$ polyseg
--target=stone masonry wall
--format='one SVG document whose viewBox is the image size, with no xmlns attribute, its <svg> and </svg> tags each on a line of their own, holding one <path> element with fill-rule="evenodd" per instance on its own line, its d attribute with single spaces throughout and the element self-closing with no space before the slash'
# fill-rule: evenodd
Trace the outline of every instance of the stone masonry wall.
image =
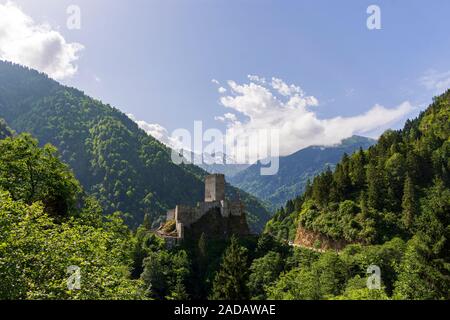
<svg viewBox="0 0 450 320">
<path fill-rule="evenodd" d="M 216 174 L 208 176 L 207 176 L 205 180 L 205 202 L 208 202 L 225 200 L 225 176 L 222 174 Z"/>
</svg>

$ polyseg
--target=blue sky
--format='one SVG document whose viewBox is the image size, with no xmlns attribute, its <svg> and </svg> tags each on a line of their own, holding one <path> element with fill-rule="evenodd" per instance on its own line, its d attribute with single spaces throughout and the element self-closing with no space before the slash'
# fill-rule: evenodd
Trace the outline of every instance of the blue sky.
<svg viewBox="0 0 450 320">
<path fill-rule="evenodd" d="M 16 0 L 22 11 L 38 24 L 46 22 L 69 42 L 81 43 L 84 49 L 79 52 L 79 59 L 72 63 L 78 67 L 76 74 L 61 81 L 76 87 L 146 122 L 160 124 L 170 132 L 178 127 L 191 129 L 195 120 L 203 120 L 205 127 L 225 128 L 226 124 L 214 119 L 231 110 L 243 122 L 249 115 L 241 114 L 231 107 L 225 107 L 217 90 L 221 86 L 231 92 L 226 80 L 233 80 L 239 85 L 249 84 L 248 74 L 268 78 L 275 77 L 301 88 L 304 93 L 317 99 L 317 105 L 311 107 L 317 119 L 331 119 L 337 117 L 354 117 L 365 113 L 378 104 L 387 109 L 395 108 L 406 102 L 412 107 L 386 125 L 382 123 L 368 134 L 375 135 L 388 127 L 399 128 L 406 117 L 413 117 L 430 102 L 431 98 L 450 83 L 450 18 L 450 2 L 446 0 L 332 1 L 206 0 L 128 0 Z M 81 30 L 66 29 L 66 9 L 73 3 L 81 8 Z M 377 4 L 381 10 L 381 30 L 369 30 L 366 26 L 367 6 Z M 220 85 L 211 82 L 216 78 Z"/>
</svg>

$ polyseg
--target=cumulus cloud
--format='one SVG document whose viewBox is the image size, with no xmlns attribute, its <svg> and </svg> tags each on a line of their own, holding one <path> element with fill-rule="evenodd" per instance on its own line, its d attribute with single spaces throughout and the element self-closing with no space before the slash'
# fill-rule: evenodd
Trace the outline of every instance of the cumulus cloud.
<svg viewBox="0 0 450 320">
<path fill-rule="evenodd" d="M 126 114 L 132 120 L 142 129 L 147 133 L 167 146 L 171 148 L 178 149 L 183 148 L 179 141 L 175 138 L 171 137 L 168 132 L 167 129 L 159 124 L 153 123 L 149 123 L 145 121 L 136 119 L 136 117 L 132 114 Z"/>
<path fill-rule="evenodd" d="M 448 89 L 450 88 L 450 71 L 444 72 L 438 72 L 434 70 L 431 70 L 419 79 L 420 83 L 424 86 L 429 90 L 431 90 L 438 94 L 442 93 Z"/>
<path fill-rule="evenodd" d="M 64 79 L 73 76 L 77 71 L 77 67 L 75 63 L 78 59 L 78 54 L 84 47 L 78 43 L 68 43 L 60 33 L 54 30 L 46 23 L 37 23 L 31 17 L 27 15 L 16 5 L 9 0 L 6 4 L 0 4 L 0 59 L 9 61 L 30 67 L 46 73 L 50 76 L 56 79 Z"/>
<path fill-rule="evenodd" d="M 263 158 L 259 150 L 268 148 L 268 142 L 260 139 L 258 147 L 252 146 L 252 137 L 259 132 L 266 130 L 272 130 L 278 132 L 279 138 L 279 155 L 288 155 L 301 149 L 313 145 L 334 145 L 355 134 L 365 134 L 385 128 L 402 119 L 414 109 L 409 102 L 405 102 L 393 108 L 387 108 L 377 104 L 363 114 L 351 117 L 320 118 L 314 110 L 320 103 L 316 97 L 305 94 L 300 86 L 286 84 L 283 80 L 276 78 L 269 80 L 250 74 L 248 83 L 239 84 L 234 81 L 228 81 L 229 93 L 222 95 L 220 99 L 221 106 L 233 110 L 215 119 L 227 123 L 227 153 L 239 158 L 239 154 L 246 154 L 251 158 Z M 245 141 L 239 145 L 234 142 Z"/>
</svg>

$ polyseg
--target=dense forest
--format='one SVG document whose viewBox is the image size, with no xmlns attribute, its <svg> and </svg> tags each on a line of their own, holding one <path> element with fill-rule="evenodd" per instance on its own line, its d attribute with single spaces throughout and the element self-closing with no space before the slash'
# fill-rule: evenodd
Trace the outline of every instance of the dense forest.
<svg viewBox="0 0 450 320">
<path fill-rule="evenodd" d="M 435 99 L 431 106 L 416 119 L 407 121 L 403 130 L 385 132 L 380 138 L 377 144 L 365 151 L 361 150 L 350 157 L 345 155 L 334 171 L 328 170 L 317 177 L 309 184 L 304 194 L 286 203 L 267 224 L 265 231 L 282 239 L 299 241 L 296 235 L 300 229 L 306 229 L 325 236 L 329 239 L 349 244 L 344 252 L 355 250 L 355 254 L 366 248 L 364 245 L 388 246 L 394 242 L 405 249 L 398 251 L 397 261 L 385 259 L 396 271 L 392 276 L 396 281 L 395 293 L 404 298 L 449 298 L 450 280 L 449 242 L 450 202 L 450 90 Z M 321 249 L 320 241 L 314 245 Z"/>
<path fill-rule="evenodd" d="M 343 157 L 333 170 L 327 170 L 312 180 L 303 194 L 285 204 L 267 224 L 262 234 L 224 240 L 203 234 L 172 247 L 154 233 L 155 212 L 176 201 L 192 202 L 204 188 L 200 179 L 206 173 L 193 166 L 176 167 L 168 160 L 168 149 L 147 135 L 123 114 L 70 88 L 62 87 L 40 74 L 8 64 L 0 64 L 0 94 L 0 109 L 7 122 L 0 120 L 0 288 L 0 299 L 145 299 L 168 300 L 201 299 L 225 300 L 308 299 L 450 299 L 449 223 L 450 217 L 450 90 L 435 99 L 431 106 L 416 119 L 408 121 L 403 130 L 386 131 L 374 146 Z M 339 251 L 323 249 L 320 241 L 311 247 L 298 246 L 298 231 L 304 229 L 345 244 Z M 367 287 L 368 269 L 376 265 L 381 271 L 380 288 L 371 289 Z M 182 189 L 175 200 L 168 199 L 176 192 L 172 189 L 163 194 L 165 185 L 151 192 L 141 186 L 154 187 L 162 181 Z M 81 285 L 73 290 L 67 287 L 72 267 L 79 268 Z M 143 215 L 139 226 L 133 229 L 128 213 Z M 131 203 L 147 192 L 152 193 L 145 202 Z M 41 143 L 31 134 L 22 131 L 29 131 L 41 138 Z M 150 209 L 140 212 L 140 206 Z"/>
<path fill-rule="evenodd" d="M 366 149 L 374 144 L 376 141 L 369 138 L 357 136 L 353 136 L 345 139 L 339 144 L 335 146 L 312 146 L 301 150 L 291 155 L 279 158 L 279 170 L 276 175 L 264 176 L 260 175 L 262 164 L 259 162 L 240 172 L 229 179 L 232 184 L 241 189 L 246 191 L 264 201 L 271 210 L 275 211 L 289 200 L 304 192 L 307 182 L 314 177 L 328 168 L 333 169 L 344 153 L 351 154 L 361 148 Z"/>
<path fill-rule="evenodd" d="M 104 215 L 100 204 L 93 198 L 85 194 L 69 168 L 60 161 L 56 149 L 49 144 L 40 149 L 37 141 L 27 134 L 0 140 L 0 274 L 2 280 L 0 284 L 0 299 L 137 299 L 144 298 L 143 289 L 138 280 L 131 280 L 130 271 L 133 262 L 131 252 L 133 245 L 132 234 L 124 223 L 119 213 Z M 67 291 L 67 268 L 73 265 L 82 269 L 82 290 Z M 0 127 L 4 130 L 4 125 L 0 123 Z"/>
<path fill-rule="evenodd" d="M 121 211 L 125 213 L 125 221 L 134 228 L 143 221 L 144 215 L 148 214 L 154 227 L 160 224 L 165 215 L 165 211 L 174 207 L 178 204 L 192 205 L 203 199 L 203 178 L 207 173 L 198 167 L 186 164 L 176 165 L 171 161 L 171 150 L 157 140 L 147 134 L 122 112 L 87 96 L 81 91 L 63 86 L 39 72 L 6 62 L 0 62 L 0 118 L 4 118 L 10 127 L 19 132 L 30 132 L 42 145 L 50 143 L 58 148 L 64 162 L 70 166 L 85 190 L 99 200 L 106 213 Z M 229 185 L 227 197 L 232 199 L 239 197 L 245 203 L 251 229 L 256 232 L 262 230 L 269 217 L 269 213 L 256 198 Z"/>
</svg>

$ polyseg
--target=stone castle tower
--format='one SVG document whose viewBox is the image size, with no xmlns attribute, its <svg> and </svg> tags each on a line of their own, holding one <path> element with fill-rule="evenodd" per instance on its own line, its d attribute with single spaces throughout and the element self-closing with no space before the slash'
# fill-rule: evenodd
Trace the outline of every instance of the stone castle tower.
<svg viewBox="0 0 450 320">
<path fill-rule="evenodd" d="M 225 198 L 225 189 L 226 183 L 224 174 L 213 174 L 205 177 L 205 193 L 204 202 L 198 202 L 196 206 L 192 207 L 184 205 L 177 205 L 175 209 L 167 211 L 167 223 L 174 220 L 175 228 L 170 235 L 170 238 L 180 239 L 184 239 L 185 235 L 185 229 L 191 227 L 204 217 L 209 214 L 213 214 L 214 211 L 218 213 L 221 226 L 221 232 L 228 233 L 238 229 L 240 233 L 245 234 L 249 233 L 243 205 L 240 201 L 230 201 Z M 160 235 L 167 238 L 169 236 L 160 231 L 164 229 L 163 225 L 158 231 Z M 190 230 L 194 232 L 199 230 Z"/>
<path fill-rule="evenodd" d="M 205 202 L 224 201 L 225 199 L 225 176 L 222 174 L 214 174 L 206 177 L 205 182 Z"/>
</svg>

